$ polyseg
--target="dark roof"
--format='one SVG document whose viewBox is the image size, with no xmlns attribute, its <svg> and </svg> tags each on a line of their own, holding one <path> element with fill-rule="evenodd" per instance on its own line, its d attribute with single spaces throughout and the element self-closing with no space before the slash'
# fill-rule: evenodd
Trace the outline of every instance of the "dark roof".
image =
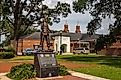
<svg viewBox="0 0 121 80">
<path fill-rule="evenodd" d="M 36 32 L 25 36 L 20 37 L 20 39 L 40 39 L 40 32 Z"/>
<path fill-rule="evenodd" d="M 69 33 L 71 40 L 80 40 L 82 38 L 82 34 L 80 33 Z"/>
<path fill-rule="evenodd" d="M 36 32 L 31 34 L 30 34 L 20 37 L 20 39 L 36 39 L 34 40 L 39 39 L 40 39 L 40 35 L 41 37 L 40 32 Z M 48 34 L 50 35 L 50 39 L 52 35 L 52 34 L 53 33 Z"/>
<path fill-rule="evenodd" d="M 69 33 L 71 32 L 67 33 L 63 32 L 61 35 L 63 36 L 67 36 L 70 37 L 71 40 L 76 40 L 89 41 L 95 39 L 96 39 L 100 36 L 96 34 L 97 35 L 93 35 L 91 36 L 85 33 Z M 40 32 L 36 32 L 34 33 L 20 37 L 20 39 L 40 39 Z M 60 34 L 61 33 L 58 32 L 54 33 L 49 33 L 50 37 L 51 38 L 55 36 L 60 36 Z"/>
<path fill-rule="evenodd" d="M 63 32 L 61 35 L 62 36 L 67 36 L 71 38 L 71 40 L 78 40 L 82 37 L 81 33 L 69 33 L 71 32 L 67 33 Z M 60 36 L 60 34 L 58 31 L 57 33 L 55 33 L 51 36 Z"/>
<path fill-rule="evenodd" d="M 84 41 L 91 41 L 96 39 L 100 37 L 99 36 L 98 34 L 91 35 L 87 34 L 82 34 L 82 38 L 79 40 Z"/>
</svg>

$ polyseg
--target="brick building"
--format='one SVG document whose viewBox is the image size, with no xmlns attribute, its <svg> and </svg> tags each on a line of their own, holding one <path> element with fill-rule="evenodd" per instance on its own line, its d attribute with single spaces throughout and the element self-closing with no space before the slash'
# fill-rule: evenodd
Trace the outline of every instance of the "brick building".
<svg viewBox="0 0 121 80">
<path fill-rule="evenodd" d="M 69 27 L 67 23 L 67 21 L 64 25 L 64 30 L 59 32 L 53 33 L 49 33 L 50 37 L 49 35 L 50 43 L 50 49 L 57 50 L 55 51 L 60 51 L 60 46 L 63 45 L 65 46 L 65 52 L 73 52 L 73 49 L 76 48 L 81 47 L 85 47 L 89 48 L 90 51 L 93 51 L 94 49 L 94 45 L 96 41 L 96 39 L 100 36 L 98 35 L 93 35 L 91 36 L 85 33 L 81 33 L 80 26 L 78 23 L 75 28 L 76 28 L 74 33 L 70 32 L 69 31 L 68 29 Z M 20 38 L 18 44 L 18 51 L 21 52 L 25 49 L 27 48 L 31 48 L 34 49 L 35 47 L 35 45 L 40 45 L 40 36 L 41 38 L 40 32 L 35 32 L 35 33 L 28 35 L 26 35 Z M 47 49 L 47 46 L 44 40 L 45 46 L 44 44 L 44 49 Z"/>
<path fill-rule="evenodd" d="M 118 40 L 111 45 L 112 46 L 104 47 L 104 49 L 102 49 L 102 50 L 98 52 L 98 54 L 109 55 L 114 55 L 121 56 L 121 41 L 119 40 Z"/>
</svg>

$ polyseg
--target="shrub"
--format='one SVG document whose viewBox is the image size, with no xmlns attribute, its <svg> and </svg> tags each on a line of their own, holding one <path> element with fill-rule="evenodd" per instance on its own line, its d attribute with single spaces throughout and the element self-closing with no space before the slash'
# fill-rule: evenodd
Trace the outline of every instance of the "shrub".
<svg viewBox="0 0 121 80">
<path fill-rule="evenodd" d="M 36 77 L 36 72 L 34 68 L 34 65 L 32 64 L 27 64 L 23 63 L 25 64 L 18 65 L 11 68 L 10 73 L 7 74 L 8 77 L 15 80 L 23 80 L 32 78 Z"/>
<path fill-rule="evenodd" d="M 25 64 L 18 65 L 11 68 L 10 73 L 7 74 L 8 77 L 14 80 L 23 80 L 32 78 L 36 77 L 36 72 L 33 64 L 27 64 L 23 63 Z M 70 75 L 70 73 L 68 72 L 66 67 L 62 65 L 59 65 L 59 70 L 58 68 L 59 72 L 60 77 L 61 76 Z"/>
<path fill-rule="evenodd" d="M 67 68 L 63 65 L 59 65 L 59 75 L 61 76 L 70 75 L 70 74 L 67 70 Z"/>
<path fill-rule="evenodd" d="M 4 50 L 7 52 L 15 52 L 15 49 L 11 47 L 9 47 Z"/>
<path fill-rule="evenodd" d="M 14 53 L 12 52 L 0 52 L 0 59 L 9 59 L 15 57 Z"/>
</svg>

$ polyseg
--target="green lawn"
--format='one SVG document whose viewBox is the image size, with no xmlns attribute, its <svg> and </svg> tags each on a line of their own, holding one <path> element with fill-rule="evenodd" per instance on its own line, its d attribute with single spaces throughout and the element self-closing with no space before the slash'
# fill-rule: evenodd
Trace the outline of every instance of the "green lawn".
<svg viewBox="0 0 121 80">
<path fill-rule="evenodd" d="M 16 57 L 9 59 L 0 59 L 0 61 L 11 61 L 24 60 L 34 60 L 34 56 L 16 56 Z"/>
<path fill-rule="evenodd" d="M 103 56 L 92 54 L 88 55 L 57 55 L 57 59 L 60 61 L 67 61 L 73 63 L 71 62 L 79 64 L 96 65 L 92 67 L 92 66 L 85 67 L 81 67 L 77 69 L 74 69 L 72 70 L 80 72 L 93 75 L 106 78 L 113 80 L 121 80 L 121 57 L 115 57 L 107 56 Z M 9 59 L 7 60 L 32 60 L 35 58 L 32 56 L 16 56 L 15 58 Z"/>
<path fill-rule="evenodd" d="M 15 57 L 9 60 L 34 60 L 34 56 L 17 56 Z"/>
<path fill-rule="evenodd" d="M 93 75 L 101 77 L 106 78 L 113 80 L 121 80 L 121 57 L 115 57 L 107 56 L 91 55 L 72 55 L 74 56 L 68 55 L 64 55 L 66 56 L 58 56 L 59 61 L 60 60 L 64 60 L 76 63 L 83 64 L 93 64 L 97 66 L 93 67 L 89 66 L 91 67 L 82 67 L 77 69 L 73 69 L 73 70 L 84 73 Z"/>
</svg>

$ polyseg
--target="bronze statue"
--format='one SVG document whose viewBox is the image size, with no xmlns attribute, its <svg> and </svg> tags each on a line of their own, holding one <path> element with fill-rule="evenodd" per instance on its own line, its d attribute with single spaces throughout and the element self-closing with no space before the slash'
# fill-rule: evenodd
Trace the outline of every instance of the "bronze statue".
<svg viewBox="0 0 121 80">
<path fill-rule="evenodd" d="M 44 45 L 43 47 L 44 43 L 44 40 L 46 40 L 46 43 L 49 50 L 50 45 L 49 34 L 50 30 L 48 24 L 47 19 L 44 19 L 41 26 L 41 44 L 40 44 L 42 48 L 43 51 L 43 49 Z"/>
</svg>

